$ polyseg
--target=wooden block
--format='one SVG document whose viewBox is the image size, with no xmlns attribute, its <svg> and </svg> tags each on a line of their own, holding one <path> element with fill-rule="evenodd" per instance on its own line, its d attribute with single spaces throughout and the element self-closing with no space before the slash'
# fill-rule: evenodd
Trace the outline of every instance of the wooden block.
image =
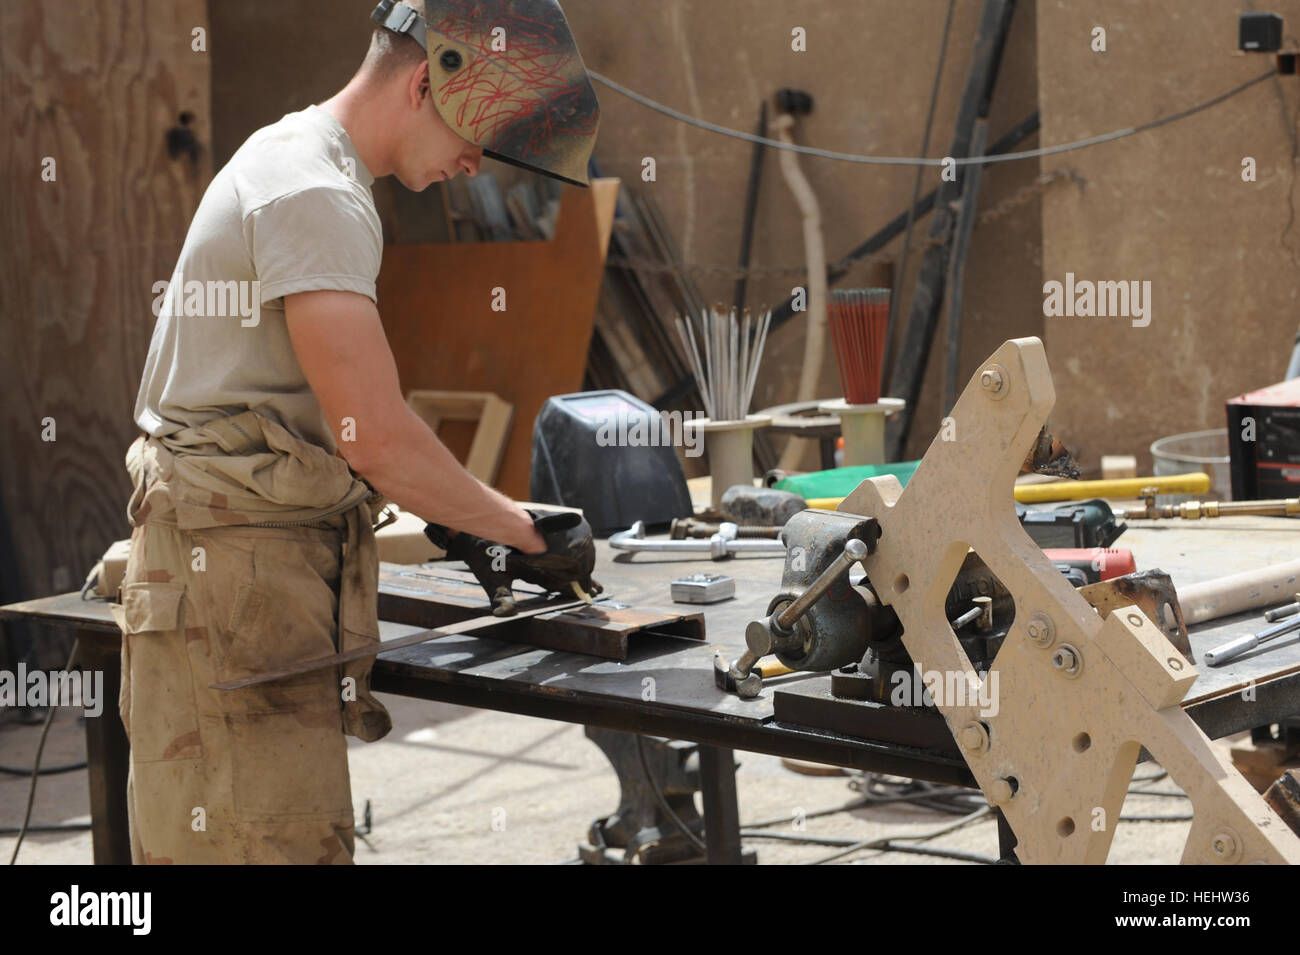
<svg viewBox="0 0 1300 955">
<path fill-rule="evenodd" d="M 408 392 L 407 402 L 437 435 L 443 421 L 469 421 L 477 424 L 471 444 L 462 462 L 470 473 L 488 485 L 495 482 L 513 418 L 513 406 L 490 392 L 468 392 L 420 390 Z"/>
<path fill-rule="evenodd" d="M 376 539 L 379 561 L 400 564 L 415 564 L 442 559 L 445 555 L 443 551 L 431 542 L 424 534 L 425 521 L 417 516 L 394 507 L 397 517 L 396 521 L 376 531 Z"/>
<path fill-rule="evenodd" d="M 1114 479 L 1137 478 L 1137 461 L 1135 456 L 1129 455 L 1102 455 L 1101 462 L 1102 479 L 1107 480 Z"/>
</svg>

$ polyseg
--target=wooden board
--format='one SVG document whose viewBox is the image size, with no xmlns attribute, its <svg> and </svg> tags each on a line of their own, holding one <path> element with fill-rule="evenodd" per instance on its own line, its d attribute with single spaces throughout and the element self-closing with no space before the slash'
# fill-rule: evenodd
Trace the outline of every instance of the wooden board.
<svg viewBox="0 0 1300 955">
<path fill-rule="evenodd" d="M 490 392 L 469 392 L 417 390 L 407 393 L 407 403 L 451 449 L 470 473 L 485 483 L 492 484 L 496 478 L 513 417 L 513 406 Z M 456 448 L 439 430 L 444 421 L 473 423 L 473 431 L 466 448 Z"/>
<path fill-rule="evenodd" d="M 0 177 L 5 183 L 0 211 L 0 299 L 4 304 L 0 376 L 6 383 L 0 442 L 0 482 L 18 570 L 0 585 L 0 595 L 33 596 L 75 588 L 108 545 L 128 532 L 125 510 L 130 488 L 122 458 L 137 430 L 131 417 L 153 326 L 154 284 L 169 279 L 196 204 L 209 179 L 209 54 L 191 49 L 192 29 L 207 29 L 207 4 L 202 0 L 2 4 L 0 8 Z M 164 138 L 184 110 L 195 115 L 190 126 L 203 149 L 198 160 L 169 157 Z M 53 158 L 55 181 L 42 181 L 43 158 Z M 55 440 L 43 440 L 43 419 L 53 419 Z"/>
<path fill-rule="evenodd" d="M 528 495 L 532 425 L 547 397 L 580 390 L 618 188 L 617 180 L 596 180 L 590 190 L 566 186 L 554 241 L 386 245 L 378 286 L 379 307 L 404 389 L 445 389 L 494 392 L 517 409 L 496 485 L 513 498 Z M 504 289 L 505 310 L 493 310 L 495 289 Z"/>
</svg>

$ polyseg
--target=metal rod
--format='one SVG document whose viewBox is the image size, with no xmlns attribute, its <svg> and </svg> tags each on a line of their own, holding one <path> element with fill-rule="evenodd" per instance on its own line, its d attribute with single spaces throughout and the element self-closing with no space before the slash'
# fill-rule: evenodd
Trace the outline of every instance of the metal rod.
<svg viewBox="0 0 1300 955">
<path fill-rule="evenodd" d="M 843 551 L 800 596 L 784 608 L 775 618 L 775 624 L 787 633 L 798 620 L 840 577 L 849 572 L 852 565 L 864 559 L 869 553 L 867 546 L 860 540 L 855 538 L 847 540 Z"/>
<path fill-rule="evenodd" d="M 1285 621 L 1258 633 L 1241 637 L 1205 652 L 1204 657 L 1208 665 L 1217 666 L 1228 662 L 1280 636 L 1300 629 L 1300 617 Z"/>
</svg>

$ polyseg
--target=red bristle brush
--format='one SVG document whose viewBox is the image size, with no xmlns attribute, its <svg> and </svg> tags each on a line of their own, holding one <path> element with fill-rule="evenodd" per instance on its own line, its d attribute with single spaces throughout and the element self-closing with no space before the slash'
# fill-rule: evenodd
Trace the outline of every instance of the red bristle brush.
<svg viewBox="0 0 1300 955">
<path fill-rule="evenodd" d="M 890 289 L 872 289 L 833 290 L 828 314 L 844 398 L 850 405 L 871 404 L 879 402 L 883 354 L 888 319 Z"/>
</svg>

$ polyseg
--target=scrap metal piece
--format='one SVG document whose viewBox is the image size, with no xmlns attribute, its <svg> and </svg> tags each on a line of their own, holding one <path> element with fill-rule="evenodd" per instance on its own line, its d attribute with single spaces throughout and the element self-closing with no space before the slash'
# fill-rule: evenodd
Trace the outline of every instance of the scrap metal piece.
<svg viewBox="0 0 1300 955">
<path fill-rule="evenodd" d="M 702 641 L 706 632 L 702 613 L 629 606 L 603 597 L 590 604 L 571 602 L 569 611 L 527 618 L 501 618 L 503 626 L 494 628 L 491 635 L 497 639 L 549 649 L 582 653 L 609 659 L 626 659 L 630 640 L 640 634 L 652 632 Z M 441 567 L 426 569 L 383 563 L 380 572 L 379 617 L 387 621 L 437 629 L 484 613 L 486 609 L 483 593 L 470 573 Z M 529 605 L 527 592 L 520 588 L 521 610 Z M 521 619 L 518 626 L 511 625 L 513 619 Z"/>
<path fill-rule="evenodd" d="M 1037 437 L 1021 468 L 1021 474 L 1035 473 L 1063 477 L 1076 481 L 1080 475 L 1080 470 L 1066 447 L 1043 427 Z M 1002 375 L 1001 370 L 987 372 L 992 375 Z"/>
<path fill-rule="evenodd" d="M 1265 791 L 1264 799 L 1278 814 L 1293 832 L 1300 836 L 1300 777 L 1296 770 L 1288 770 Z"/>
<path fill-rule="evenodd" d="M 1155 568 L 1097 582 L 1080 588 L 1076 591 L 1105 619 L 1114 610 L 1129 606 L 1136 606 L 1147 616 L 1182 654 L 1189 663 L 1196 664 L 1176 591 L 1169 574 Z"/>
<path fill-rule="evenodd" d="M 987 676 L 1000 686 L 997 713 L 982 712 L 980 700 L 962 694 L 935 700 L 955 738 L 976 722 L 986 727 L 988 745 L 965 752 L 967 764 L 987 796 L 1011 793 L 999 806 L 1018 841 L 1017 856 L 1026 863 L 1104 863 L 1140 752 L 1145 748 L 1192 799 L 1194 816 L 1182 857 L 1183 863 L 1300 863 L 1300 840 L 1283 825 L 1225 755 L 1220 755 L 1180 705 L 1197 674 L 1162 632 L 1137 610 L 1113 612 L 1103 620 L 1069 585 L 1019 525 L 1010 506 L 1015 479 L 1055 401 L 1054 390 L 1041 340 L 1026 337 L 1005 342 L 973 377 L 950 414 L 956 428 L 933 442 L 906 489 L 890 476 L 867 479 L 840 504 L 839 511 L 878 520 L 881 544 L 861 562 L 881 601 L 893 607 L 904 627 L 902 641 L 919 668 L 961 678 L 955 685 L 979 680 L 943 612 L 948 590 L 971 547 L 1015 595 L 1018 614 Z M 997 365 L 1003 382 L 996 395 L 980 385 L 982 371 Z M 1028 628 L 1033 620 L 1047 640 L 1034 640 Z"/>
</svg>

